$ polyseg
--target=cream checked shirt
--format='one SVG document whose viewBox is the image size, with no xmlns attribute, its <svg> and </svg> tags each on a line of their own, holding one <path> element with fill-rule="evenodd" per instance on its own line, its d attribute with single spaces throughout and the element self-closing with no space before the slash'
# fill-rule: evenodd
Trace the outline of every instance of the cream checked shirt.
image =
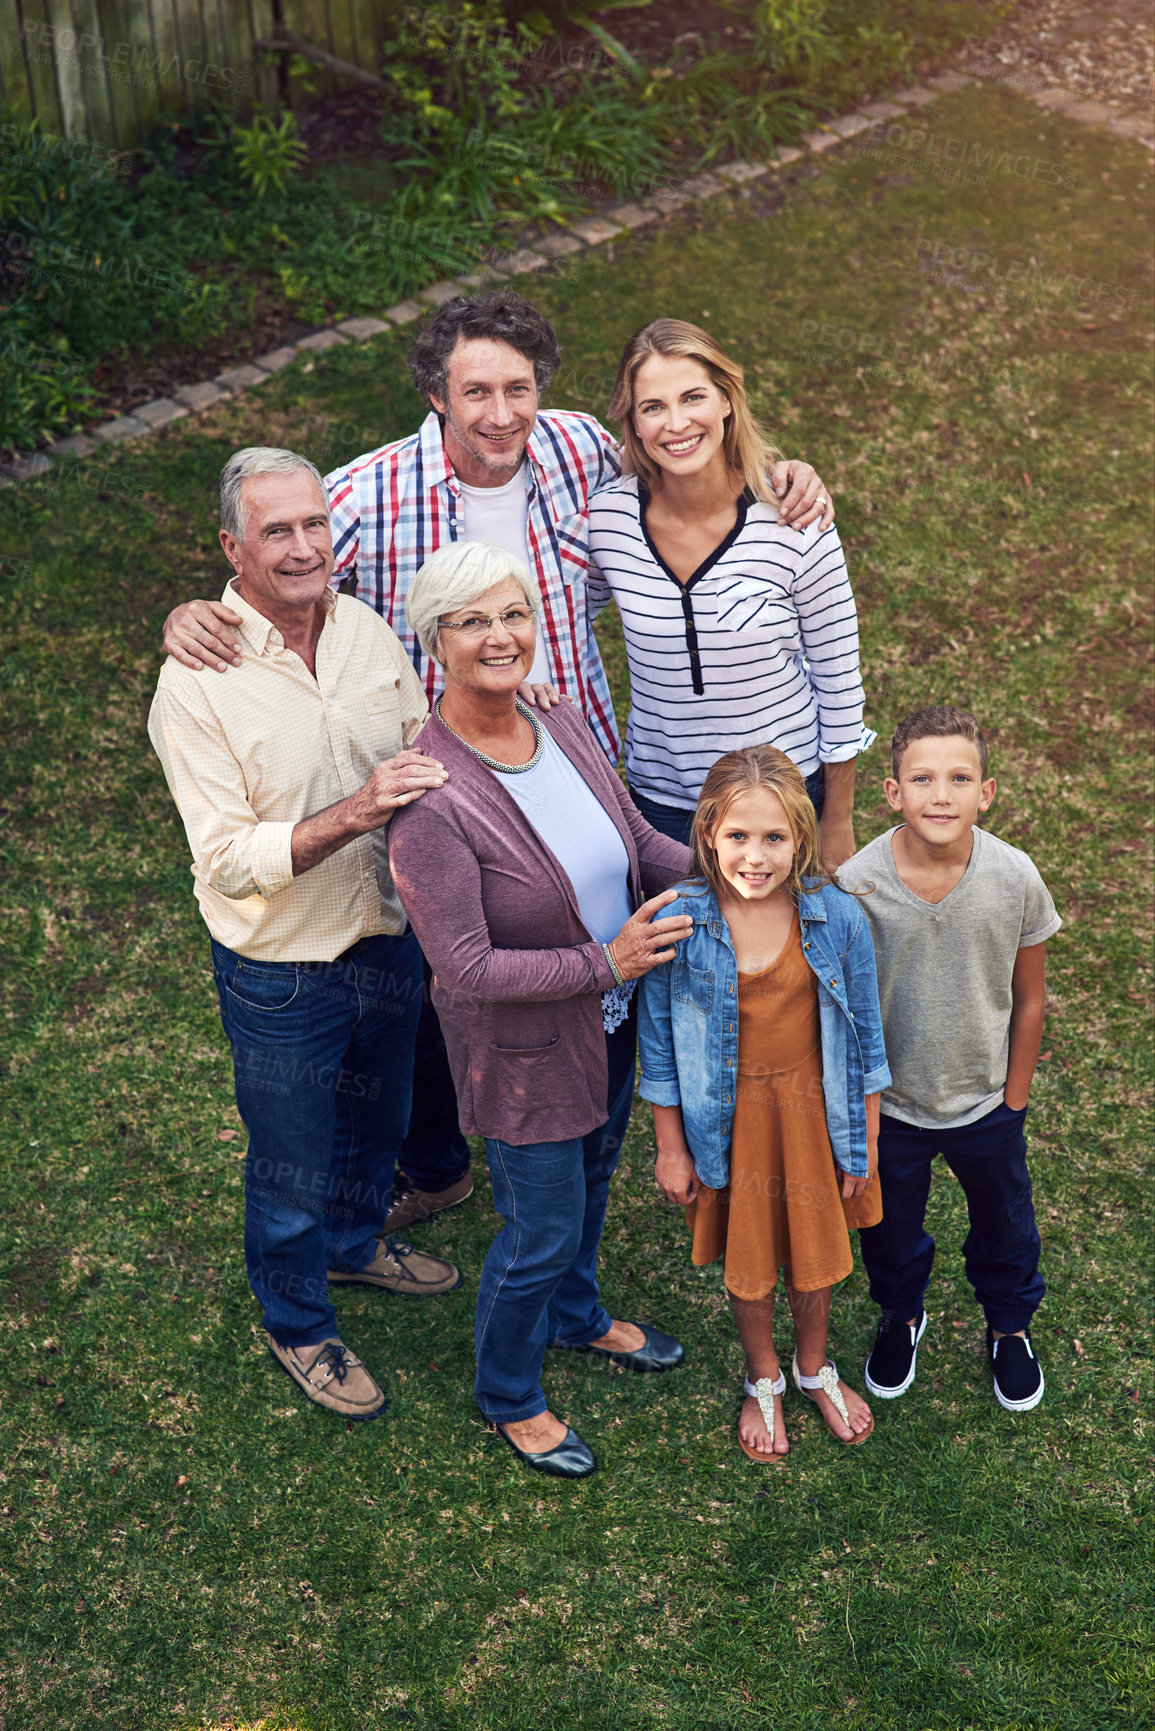
<svg viewBox="0 0 1155 1731">
<path fill-rule="evenodd" d="M 428 714 L 427 698 L 395 634 L 371 608 L 356 599 L 327 592 L 314 678 L 271 623 L 229 584 L 222 600 L 241 615 L 242 664 L 222 675 L 213 670 L 193 673 L 169 657 L 162 668 L 147 727 L 192 847 L 195 893 L 210 932 L 220 943 L 254 960 L 286 962 L 331 961 L 365 936 L 402 933 L 407 925 L 389 873 L 386 828 L 356 839 L 295 879 L 292 872 L 291 836 L 295 823 L 351 795 L 366 782 L 378 764 L 411 744 Z"/>
</svg>

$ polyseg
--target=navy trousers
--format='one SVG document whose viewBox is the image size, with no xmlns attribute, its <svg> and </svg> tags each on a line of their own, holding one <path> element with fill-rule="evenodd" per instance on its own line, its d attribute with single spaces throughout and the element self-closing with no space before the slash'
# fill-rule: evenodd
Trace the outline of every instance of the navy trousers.
<svg viewBox="0 0 1155 1731">
<path fill-rule="evenodd" d="M 413 1072 L 412 1104 L 408 1132 L 397 1156 L 397 1165 L 419 1190 L 436 1193 L 459 1181 L 470 1169 L 470 1150 L 459 1128 L 457 1100 L 440 1023 L 430 998 L 431 969 L 423 957 L 424 988 L 417 1030 Z"/>
<path fill-rule="evenodd" d="M 960 1182 L 967 1201 L 970 1228 L 963 1246 L 966 1274 L 990 1326 L 1006 1334 L 1026 1329 L 1046 1289 L 1038 1267 L 1040 1242 L 1035 1219 L 1023 1128 L 1026 1114 L 1002 1104 L 974 1123 L 953 1129 L 918 1128 L 885 1114 L 880 1117 L 879 1164 L 883 1212 L 882 1223 L 859 1231 L 860 1246 L 874 1302 L 901 1321 L 918 1314 L 930 1279 L 936 1244 L 924 1225 L 933 1159 L 941 1153 Z"/>
</svg>

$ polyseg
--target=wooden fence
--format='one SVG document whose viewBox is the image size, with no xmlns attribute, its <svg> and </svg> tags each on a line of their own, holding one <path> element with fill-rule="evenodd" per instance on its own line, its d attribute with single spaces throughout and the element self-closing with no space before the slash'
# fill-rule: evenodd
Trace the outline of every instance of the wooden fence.
<svg viewBox="0 0 1155 1731">
<path fill-rule="evenodd" d="M 120 149 L 130 147 L 156 118 L 203 109 L 217 101 L 247 119 L 255 102 L 273 106 L 282 87 L 280 69 L 252 44 L 271 37 L 278 23 L 321 50 L 368 72 L 380 71 L 380 43 L 396 26 L 398 7 L 389 0 L 0 0 L 0 104 L 12 120 L 36 120 L 44 134 Z M 313 74 L 316 94 L 338 88 L 343 81 L 322 70 Z"/>
</svg>

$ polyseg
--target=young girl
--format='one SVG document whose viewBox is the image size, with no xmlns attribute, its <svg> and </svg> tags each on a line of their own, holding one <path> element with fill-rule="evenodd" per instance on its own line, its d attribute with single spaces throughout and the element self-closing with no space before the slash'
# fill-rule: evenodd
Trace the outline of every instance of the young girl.
<svg viewBox="0 0 1155 1731">
<path fill-rule="evenodd" d="M 695 924 L 674 959 L 649 973 L 641 984 L 641 1095 L 653 1103 L 657 1145 L 656 1180 L 669 1199 L 685 1205 L 696 1266 L 724 1259 L 724 1277 L 747 1362 L 746 1396 L 738 1427 L 739 1446 L 754 1461 L 780 1460 L 789 1449 L 780 1406 L 785 1387 L 773 1336 L 774 1290 L 782 1267 L 795 1331 L 793 1384 L 816 1403 L 831 1433 L 847 1445 L 865 1441 L 874 1426 L 870 1411 L 826 1356 L 831 1291 L 853 1268 L 848 1229 L 881 1220 L 877 1166 L 878 1096 L 890 1079 L 883 1046 L 872 941 L 859 901 L 836 886 L 820 858 L 815 814 L 800 773 L 783 752 L 766 745 L 728 752 L 709 769 L 697 804 L 692 841 L 694 874 L 666 913 L 690 914 Z"/>
</svg>

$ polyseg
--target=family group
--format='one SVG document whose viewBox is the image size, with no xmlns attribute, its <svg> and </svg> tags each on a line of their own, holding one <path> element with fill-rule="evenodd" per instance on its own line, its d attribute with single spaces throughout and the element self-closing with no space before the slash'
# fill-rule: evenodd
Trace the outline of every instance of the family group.
<svg viewBox="0 0 1155 1731">
<path fill-rule="evenodd" d="M 245 1262 L 271 1354 L 307 1398 L 348 1419 L 375 1419 L 387 1402 L 369 1367 L 343 1341 L 331 1295 L 351 1282 L 418 1298 L 455 1290 L 460 1272 L 401 1235 L 472 1194 L 468 1135 L 483 1138 L 499 1228 L 477 1280 L 475 1397 L 482 1413 L 527 1468 L 575 1479 L 597 1470 L 590 1446 L 549 1404 L 540 1382 L 549 1349 L 593 1353 L 640 1373 L 674 1371 L 685 1351 L 669 1333 L 610 1315 L 599 1296 L 598 1259 L 609 1191 L 637 1089 L 653 1106 L 659 1188 L 686 1211 L 695 1264 L 720 1263 L 747 1365 L 737 1442 L 753 1462 L 779 1463 L 789 1450 L 773 1312 L 780 1270 L 793 1322 L 792 1382 L 842 1444 L 865 1442 L 875 1418 L 826 1351 L 832 1289 L 851 1272 L 854 1228 L 881 1318 L 864 1374 L 869 1396 L 894 1399 L 913 1385 L 935 1245 L 924 1224 L 933 1160 L 943 1154 L 967 1195 L 966 1272 L 985 1314 L 994 1392 L 1005 1409 L 1028 1411 L 1044 1393 L 1029 1326 L 1043 1293 L 1023 1125 L 1043 1024 L 1043 946 L 1061 922 L 1030 858 L 978 826 L 996 791 L 976 717 L 939 703 L 898 724 L 885 791 L 897 825 L 858 851 L 852 826 L 856 759 L 876 738 L 865 725 L 856 610 L 829 497 L 812 467 L 780 458 L 751 412 L 739 366 L 706 331 L 674 318 L 650 322 L 626 343 L 609 404 L 620 444 L 590 415 L 538 407 L 560 360 L 556 332 L 532 303 L 500 288 L 444 304 L 412 344 L 409 368 L 431 411 L 417 432 L 323 478 L 304 456 L 267 446 L 238 450 L 220 473 L 220 542 L 232 573 L 220 601 L 189 601 L 171 613 L 149 730 L 187 834 L 248 1144 L 245 1168 Z M 621 617 L 632 700 L 623 756 L 593 621 L 612 599 Z"/>
</svg>

